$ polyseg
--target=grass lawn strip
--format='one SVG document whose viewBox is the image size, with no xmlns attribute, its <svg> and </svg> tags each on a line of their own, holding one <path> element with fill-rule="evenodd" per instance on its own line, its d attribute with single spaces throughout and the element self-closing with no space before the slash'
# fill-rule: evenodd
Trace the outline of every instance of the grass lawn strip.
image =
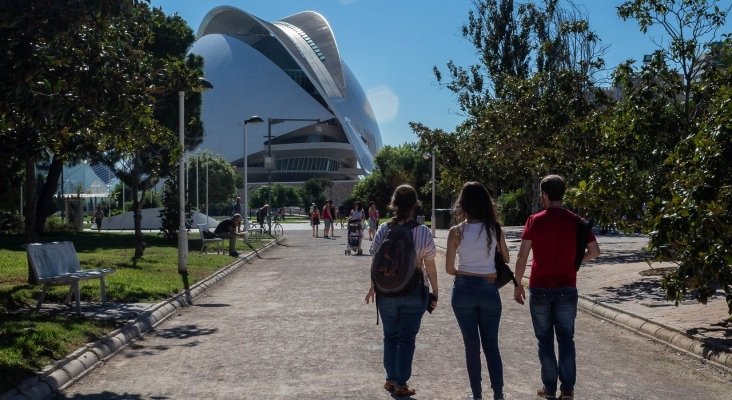
<svg viewBox="0 0 732 400">
<path fill-rule="evenodd" d="M 9 390 L 53 361 L 64 357 L 72 351 L 113 331 L 119 327 L 114 321 L 103 321 L 62 314 L 37 313 L 34 309 L 40 286 L 28 284 L 28 271 L 26 254 L 20 237 L 3 237 L 0 254 L 0 393 Z M 107 297 L 109 302 L 128 303 L 157 302 L 182 292 L 182 284 L 177 269 L 177 243 L 168 241 L 156 234 L 145 234 L 146 248 L 144 258 L 135 261 L 131 259 L 134 252 L 134 236 L 127 233 L 62 232 L 43 237 L 42 242 L 67 240 L 74 242 L 82 268 L 115 268 L 116 272 L 107 277 Z M 191 286 L 232 263 L 232 259 L 229 255 L 202 254 L 194 250 L 198 244 L 198 234 L 191 234 L 187 262 Z M 81 296 L 83 301 L 100 302 L 99 285 L 94 282 L 86 282 L 81 285 Z M 68 292 L 67 285 L 50 288 L 45 303 L 62 302 Z M 255 249 L 263 248 L 270 240 L 264 239 L 250 242 Z M 237 248 L 245 253 L 252 251 L 247 244 L 238 241 Z"/>
</svg>

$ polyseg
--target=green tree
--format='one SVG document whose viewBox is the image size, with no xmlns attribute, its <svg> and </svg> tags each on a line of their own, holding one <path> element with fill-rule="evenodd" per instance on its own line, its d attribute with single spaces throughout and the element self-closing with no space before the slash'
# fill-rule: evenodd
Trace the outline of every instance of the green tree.
<svg viewBox="0 0 732 400">
<path fill-rule="evenodd" d="M 684 140 L 667 160 L 672 166 L 672 172 L 667 186 L 673 196 L 664 202 L 660 214 L 654 217 L 655 229 L 651 237 L 651 244 L 659 259 L 675 261 L 679 267 L 664 278 L 662 284 L 669 299 L 678 303 L 690 289 L 695 298 L 703 303 L 721 287 L 725 292 L 730 314 L 732 315 L 732 211 L 732 155 L 732 85 L 720 90 L 714 101 L 713 112 L 698 133 Z"/>
<path fill-rule="evenodd" d="M 575 9 L 564 9 L 554 0 L 520 3 L 509 0 L 477 0 L 461 33 L 475 46 L 479 62 L 469 67 L 458 67 L 449 62 L 450 79 L 446 86 L 457 95 L 461 109 L 469 117 L 454 131 L 452 140 L 444 140 L 446 135 L 417 124 L 411 125 L 423 146 L 436 146 L 439 154 L 447 154 L 443 161 L 458 168 L 442 184 L 456 191 L 465 180 L 479 180 L 488 186 L 496 198 L 504 191 L 522 190 L 533 211 L 538 208 L 538 184 L 540 177 L 548 173 L 561 173 L 573 179 L 592 157 L 600 126 L 595 121 L 596 113 L 606 102 L 606 98 L 594 85 L 594 75 L 603 64 L 601 57 L 604 50 L 598 37 L 592 32 L 586 19 Z M 442 83 L 442 73 L 435 68 L 436 79 Z"/>
<path fill-rule="evenodd" d="M 660 27 L 666 35 L 669 42 L 665 47 L 660 42 L 658 52 L 667 64 L 676 67 L 677 74 L 659 75 L 658 79 L 680 96 L 674 96 L 671 105 L 681 117 L 681 128 L 678 133 L 679 137 L 686 137 L 695 124 L 695 120 L 706 106 L 707 98 L 695 96 L 695 85 L 706 67 L 706 57 L 709 50 L 708 44 L 715 41 L 718 30 L 723 27 L 728 13 L 732 5 L 719 9 L 720 0 L 628 0 L 617 8 L 619 16 L 623 19 L 635 19 L 641 31 L 645 33 L 653 26 Z"/>
<path fill-rule="evenodd" d="M 309 210 L 311 203 L 316 203 L 316 206 L 322 207 L 326 199 L 326 189 L 332 187 L 333 183 L 331 179 L 327 178 L 310 178 L 303 184 L 302 199 L 304 208 Z"/>
<path fill-rule="evenodd" d="M 198 199 L 200 204 L 205 204 L 206 192 L 208 189 L 208 200 L 210 204 L 222 203 L 226 203 L 230 201 L 233 193 L 236 193 L 237 189 L 243 188 L 243 176 L 238 174 L 232 165 L 219 155 L 214 155 L 209 152 L 204 152 L 190 156 L 188 162 L 187 173 L 189 180 L 187 196 L 189 203 Z M 196 179 L 198 179 L 198 185 L 196 185 Z M 198 187 L 198 193 L 196 193 L 196 187 Z"/>
<path fill-rule="evenodd" d="M 162 205 L 159 215 L 161 219 L 161 226 L 160 230 L 163 237 L 172 241 L 177 240 L 180 223 L 179 198 L 179 189 L 177 180 L 173 179 L 166 179 L 164 187 Z M 190 229 L 193 223 L 192 214 L 193 214 L 190 206 L 190 202 L 185 202 L 185 223 L 187 228 Z"/>
<path fill-rule="evenodd" d="M 475 48 L 479 62 L 466 67 L 457 66 L 450 60 L 447 65 L 450 79 L 444 84 L 457 95 L 460 108 L 469 116 L 475 116 L 481 113 L 487 102 L 494 98 L 505 98 L 506 79 L 527 79 L 535 73 L 552 73 L 558 71 L 572 71 L 584 76 L 590 76 L 604 65 L 600 56 L 605 52 L 598 38 L 589 28 L 589 24 L 577 9 L 566 9 L 558 6 L 558 0 L 544 0 L 540 2 L 517 2 L 513 0 L 476 0 L 468 15 L 468 22 L 462 26 L 462 34 Z M 438 82 L 443 82 L 443 73 L 435 66 L 434 72 Z"/>
<path fill-rule="evenodd" d="M 52 159 L 46 186 L 42 194 L 48 200 L 53 194 L 63 160 L 100 152 L 109 147 L 130 148 L 134 146 L 135 131 L 127 128 L 143 129 L 154 126 L 151 120 L 152 108 L 147 101 L 147 88 L 138 71 L 146 64 L 140 53 L 129 49 L 130 29 L 111 26 L 114 19 L 126 20 L 135 8 L 136 1 L 102 2 L 87 0 L 73 0 L 62 2 L 33 0 L 18 2 L 1 2 L 0 7 L 0 34 L 4 39 L 0 47 L 4 56 L 0 58 L 0 67 L 4 72 L 0 78 L 0 89 L 4 94 L 0 102 L 0 140 L 4 144 L 0 154 L 4 165 L 22 164 L 25 171 L 25 240 L 35 241 L 37 230 L 36 162 Z M 115 134 L 106 134 L 116 129 Z"/>
<path fill-rule="evenodd" d="M 373 201 L 384 216 L 394 189 L 402 184 L 409 184 L 416 188 L 421 195 L 422 201 L 426 209 L 431 210 L 431 185 L 427 185 L 431 177 L 431 159 L 425 160 L 423 156 L 424 151 L 414 143 L 405 143 L 398 146 L 384 146 L 376 155 L 374 159 L 375 169 L 369 176 L 355 185 L 353 191 L 346 204 L 351 204 L 355 201 L 359 201 L 367 205 L 369 201 Z"/>
<path fill-rule="evenodd" d="M 186 94 L 185 105 L 185 148 L 191 150 L 201 142 L 203 135 L 203 128 L 200 119 L 201 95 L 194 90 L 200 85 L 199 80 L 202 75 L 202 58 L 190 55 L 186 56 L 186 52 L 194 40 L 192 31 L 180 16 L 167 16 L 159 9 L 150 9 L 146 4 L 140 4 L 135 8 L 130 21 L 117 21 L 121 24 L 131 24 L 140 29 L 139 35 L 133 38 L 141 40 L 136 43 L 138 49 L 146 54 L 148 70 L 144 72 L 150 86 L 149 95 L 153 102 L 153 120 L 157 127 L 157 140 L 140 141 L 133 151 L 114 148 L 104 153 L 102 159 L 109 166 L 115 170 L 116 176 L 130 188 L 132 195 L 135 229 L 135 259 L 144 256 L 144 245 L 141 227 L 142 205 L 139 200 L 164 177 L 172 175 L 183 158 L 177 133 L 178 127 L 178 92 L 182 90 Z"/>
<path fill-rule="evenodd" d="M 302 204 L 302 199 L 297 189 L 291 186 L 287 186 L 276 183 L 272 185 L 271 207 L 272 211 L 282 207 L 289 207 Z M 270 188 L 267 186 L 261 186 L 255 190 L 254 190 L 249 193 L 249 199 L 250 209 L 256 210 L 268 202 Z"/>
</svg>

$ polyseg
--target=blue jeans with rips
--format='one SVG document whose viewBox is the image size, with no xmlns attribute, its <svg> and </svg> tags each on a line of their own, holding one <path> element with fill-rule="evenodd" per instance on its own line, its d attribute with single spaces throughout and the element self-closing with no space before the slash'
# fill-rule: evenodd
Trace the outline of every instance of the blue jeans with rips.
<svg viewBox="0 0 732 400">
<path fill-rule="evenodd" d="M 377 305 L 382 321 L 384 337 L 383 342 L 384 349 L 383 362 L 386 373 L 386 379 L 395 381 L 398 387 L 405 387 L 411 376 L 412 362 L 415 349 L 416 336 L 420 328 L 422 318 L 427 308 L 429 291 L 421 282 L 409 295 L 392 297 L 378 296 Z"/>
<path fill-rule="evenodd" d="M 557 377 L 561 383 L 560 388 L 564 390 L 574 390 L 576 379 L 576 358 L 574 338 L 574 325 L 577 313 L 578 293 L 576 288 L 570 287 L 562 288 L 530 288 L 530 311 L 535 335 L 538 341 L 538 354 L 541 367 L 541 377 L 544 388 L 547 392 L 557 392 Z M 555 333 L 558 346 L 558 361 L 554 351 L 554 337 Z"/>
<path fill-rule="evenodd" d="M 452 295 L 452 307 L 462 334 L 465 348 L 466 365 L 472 393 L 474 398 L 481 398 L 482 394 L 481 359 L 481 343 L 485 355 L 492 389 L 495 398 L 501 398 L 503 385 L 503 368 L 498 343 L 498 335 L 502 306 L 497 286 L 493 283 L 489 283 L 486 278 L 459 275 L 455 277 Z"/>
</svg>

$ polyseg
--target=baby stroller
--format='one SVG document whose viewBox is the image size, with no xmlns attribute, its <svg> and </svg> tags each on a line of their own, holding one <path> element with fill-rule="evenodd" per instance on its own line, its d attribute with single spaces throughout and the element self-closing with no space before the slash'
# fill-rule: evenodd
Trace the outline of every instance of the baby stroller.
<svg viewBox="0 0 732 400">
<path fill-rule="evenodd" d="M 351 256 L 352 252 L 358 255 L 362 255 L 361 243 L 362 237 L 362 226 L 361 219 L 348 219 L 348 228 L 346 237 L 347 239 L 347 247 L 344 253 Z"/>
</svg>

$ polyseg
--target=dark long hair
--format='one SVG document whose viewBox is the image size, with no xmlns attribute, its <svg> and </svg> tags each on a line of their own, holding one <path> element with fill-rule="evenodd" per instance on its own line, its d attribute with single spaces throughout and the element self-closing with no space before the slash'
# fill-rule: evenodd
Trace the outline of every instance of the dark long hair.
<svg viewBox="0 0 732 400">
<path fill-rule="evenodd" d="M 412 186 L 404 184 L 396 188 L 392 196 L 389 208 L 396 213 L 393 218 L 389 221 L 389 225 L 393 225 L 399 221 L 404 221 L 411 217 L 413 210 L 421 204 L 417 196 L 417 192 Z"/>
<path fill-rule="evenodd" d="M 488 249 L 490 249 L 492 242 L 491 228 L 496 227 L 497 219 L 497 213 L 493 201 L 487 189 L 479 182 L 466 182 L 462 188 L 460 194 L 453 207 L 453 212 L 456 220 L 462 222 L 469 218 L 481 221 L 486 229 Z M 461 238 L 464 224 L 461 228 Z"/>
</svg>

